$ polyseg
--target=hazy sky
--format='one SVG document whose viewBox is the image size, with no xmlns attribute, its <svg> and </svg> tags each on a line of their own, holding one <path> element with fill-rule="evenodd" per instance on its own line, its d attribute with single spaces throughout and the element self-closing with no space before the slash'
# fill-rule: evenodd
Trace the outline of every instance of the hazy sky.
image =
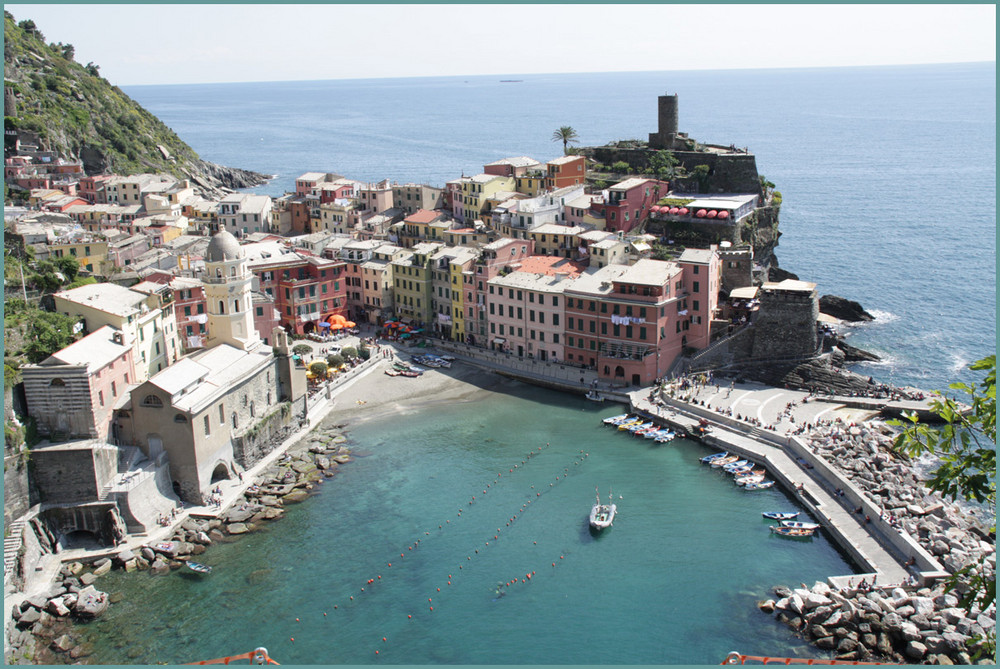
<svg viewBox="0 0 1000 669">
<path fill-rule="evenodd" d="M 996 5 L 545 5 L 523 4 L 417 5 L 88 5 L 6 4 L 5 8 L 19 21 L 31 18 L 49 41 L 74 44 L 78 63 L 95 62 L 109 81 L 119 85 L 462 75 L 838 66 L 996 61 Z"/>
</svg>

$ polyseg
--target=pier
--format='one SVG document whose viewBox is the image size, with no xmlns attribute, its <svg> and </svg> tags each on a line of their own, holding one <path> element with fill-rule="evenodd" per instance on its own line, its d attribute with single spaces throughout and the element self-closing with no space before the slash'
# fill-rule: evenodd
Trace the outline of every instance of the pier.
<svg viewBox="0 0 1000 669">
<path fill-rule="evenodd" d="M 866 398 L 810 398 L 807 392 L 768 387 L 760 384 L 734 384 L 729 387 L 706 384 L 681 391 L 676 388 L 652 392 L 649 388 L 629 392 L 603 393 L 609 398 L 629 404 L 632 411 L 699 440 L 714 450 L 724 450 L 764 465 L 773 479 L 791 493 L 865 573 L 829 577 L 830 585 L 849 589 L 862 581 L 901 585 L 913 576 L 919 584 L 933 582 L 948 575 L 935 558 L 907 534 L 892 527 L 882 516 L 882 510 L 838 470 L 811 449 L 807 440 L 794 433 L 801 425 L 840 418 L 847 423 L 859 423 L 882 413 L 891 402 Z M 927 403 L 906 402 L 905 410 L 927 409 Z M 732 416 L 758 420 L 770 430 Z"/>
</svg>

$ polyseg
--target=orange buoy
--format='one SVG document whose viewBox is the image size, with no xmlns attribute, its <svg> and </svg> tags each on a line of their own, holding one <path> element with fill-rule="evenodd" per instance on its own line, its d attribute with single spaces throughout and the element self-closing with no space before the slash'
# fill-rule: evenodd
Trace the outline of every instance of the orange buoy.
<svg viewBox="0 0 1000 669">
<path fill-rule="evenodd" d="M 300 619 L 298 618 L 295 619 L 296 622 L 300 622 Z"/>
<path fill-rule="evenodd" d="M 428 601 L 430 602 L 433 600 L 430 598 L 428 598 Z"/>
<path fill-rule="evenodd" d="M 289 639 L 293 642 L 296 640 L 292 637 Z"/>
<path fill-rule="evenodd" d="M 366 590 L 363 588 L 361 588 L 361 592 L 363 592 Z"/>
<path fill-rule="evenodd" d="M 438 592 L 440 592 L 440 588 L 438 586 L 437 591 Z"/>
<path fill-rule="evenodd" d="M 379 576 L 376 578 L 381 579 L 381 575 L 377 575 Z"/>
<path fill-rule="evenodd" d="M 564 559 L 564 555 L 563 557 L 561 554 L 560 559 Z"/>
<path fill-rule="evenodd" d="M 552 561 L 552 565 L 554 568 L 556 563 L 554 561 L 553 563 Z"/>
<path fill-rule="evenodd" d="M 355 598 L 352 596 L 350 596 L 350 600 L 352 600 Z"/>
<path fill-rule="evenodd" d="M 375 654 L 378 655 L 379 653 L 379 651 L 377 650 L 375 650 Z"/>
<path fill-rule="evenodd" d="M 383 642 L 386 642 L 387 640 L 386 636 L 385 638 L 384 636 L 382 639 Z"/>
<path fill-rule="evenodd" d="M 388 567 L 391 567 L 392 566 L 391 563 L 392 562 L 388 563 Z"/>
<path fill-rule="evenodd" d="M 323 614 L 324 618 L 325 616 L 326 618 L 327 614 L 325 611 Z"/>
<path fill-rule="evenodd" d="M 447 582 L 449 586 L 450 584 L 451 586 L 451 582 L 450 580 Z"/>
<path fill-rule="evenodd" d="M 430 608 L 429 606 L 429 610 L 432 611 L 434 610 L 432 605 Z"/>
<path fill-rule="evenodd" d="M 334 609 L 338 609 L 338 605 L 334 605 Z"/>
<path fill-rule="evenodd" d="M 412 619 L 412 615 L 410 614 L 408 614 L 408 619 Z"/>
</svg>

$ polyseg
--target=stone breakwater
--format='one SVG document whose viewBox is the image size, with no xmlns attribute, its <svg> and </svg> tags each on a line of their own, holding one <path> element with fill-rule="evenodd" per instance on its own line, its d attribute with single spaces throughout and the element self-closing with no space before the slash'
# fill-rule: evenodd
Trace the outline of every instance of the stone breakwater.
<svg viewBox="0 0 1000 669">
<path fill-rule="evenodd" d="M 53 664 L 85 662 L 93 650 L 81 638 L 73 624 L 101 616 L 120 596 L 97 589 L 99 577 L 115 569 L 131 572 L 145 572 L 147 576 L 158 577 L 183 568 L 185 563 L 205 553 L 213 543 L 237 541 L 240 535 L 251 532 L 265 522 L 281 519 L 286 504 L 301 502 L 309 497 L 316 485 L 335 475 L 339 467 L 350 462 L 354 456 L 346 445 L 347 438 L 334 427 L 321 426 L 306 436 L 277 461 L 262 472 L 228 508 L 212 517 L 187 517 L 175 527 L 169 539 L 150 543 L 137 549 L 123 549 L 112 557 L 105 556 L 87 564 L 80 561 L 65 564 L 48 592 L 25 600 L 11 611 L 16 624 L 10 633 L 10 643 L 6 664 Z"/>
<path fill-rule="evenodd" d="M 824 583 L 792 590 L 781 585 L 774 590 L 779 599 L 762 602 L 758 606 L 810 639 L 819 648 L 833 651 L 836 659 L 937 664 L 970 664 L 981 646 L 977 638 L 996 629 L 996 609 L 994 604 L 984 611 L 974 605 L 969 611 L 958 607 L 959 597 L 969 589 L 966 582 L 947 594 L 943 583 L 918 588 L 915 584 L 877 585 L 874 578 L 839 589 Z M 876 427 L 837 422 L 814 429 L 807 438 L 814 451 L 842 472 L 882 512 L 878 522 L 886 522 L 892 531 L 908 534 L 952 575 L 968 566 L 990 579 L 995 579 L 995 547 L 987 529 L 957 506 L 928 491 L 914 472 L 911 464 L 892 451 L 892 437 Z M 979 663 L 993 664 L 992 658 Z"/>
</svg>

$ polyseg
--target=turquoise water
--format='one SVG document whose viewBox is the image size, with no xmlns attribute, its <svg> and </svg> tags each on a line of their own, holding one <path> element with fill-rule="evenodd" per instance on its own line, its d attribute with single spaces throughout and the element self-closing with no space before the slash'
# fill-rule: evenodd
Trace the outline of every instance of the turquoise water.
<svg viewBox="0 0 1000 669">
<path fill-rule="evenodd" d="M 707 449 L 685 439 L 658 446 L 602 426 L 600 418 L 620 412 L 618 405 L 598 405 L 504 380 L 499 388 L 430 412 L 412 412 L 394 421 L 361 424 L 349 432 L 353 447 L 369 454 L 346 466 L 307 503 L 290 507 L 287 517 L 231 544 L 214 546 L 202 558 L 216 570 L 206 578 L 176 572 L 164 577 L 116 574 L 101 582 L 102 589 L 126 594 L 107 616 L 83 628 L 99 647 L 91 661 L 106 663 L 190 662 L 266 646 L 279 662 L 297 664 L 595 664 L 716 663 L 731 649 L 749 653 L 818 656 L 753 604 L 778 584 L 798 584 L 853 571 L 847 560 L 823 535 L 806 542 L 771 536 L 760 511 L 793 508 L 795 503 L 778 489 L 745 493 L 726 476 L 697 462 Z M 596 485 L 606 497 L 612 487 L 620 511 L 613 527 L 595 537 L 586 524 Z M 532 572 L 530 582 L 511 585 L 499 599 L 495 588 Z"/>
</svg>

